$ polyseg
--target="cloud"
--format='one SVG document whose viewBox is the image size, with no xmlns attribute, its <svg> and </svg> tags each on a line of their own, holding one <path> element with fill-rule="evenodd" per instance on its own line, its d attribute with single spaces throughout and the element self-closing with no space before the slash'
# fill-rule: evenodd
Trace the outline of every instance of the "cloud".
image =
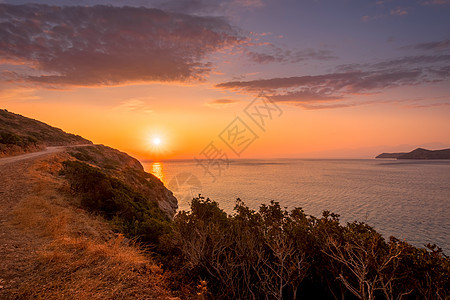
<svg viewBox="0 0 450 300">
<path fill-rule="evenodd" d="M 261 0 L 234 0 L 233 3 L 237 4 L 244 7 L 258 7 L 256 8 L 264 7 L 265 5 L 265 3 Z"/>
<path fill-rule="evenodd" d="M 222 15 L 233 14 L 234 11 L 239 11 L 264 7 L 264 4 L 262 0 L 174 0 L 170 1 L 164 0 L 154 0 L 152 1 L 147 1 L 154 7 L 174 12 L 201 15 Z"/>
<path fill-rule="evenodd" d="M 102 6 L 72 7 L 61 7 L 42 5 L 17 5 L 0 4 L 0 61 L 7 61 L 25 65 L 32 71 L 42 73 L 37 75 L 24 72 L 16 75 L 24 82 L 47 85 L 99 86 L 116 85 L 140 82 L 167 82 L 174 81 L 183 82 L 203 79 L 211 71 L 211 64 L 204 60 L 207 55 L 221 49 L 241 43 L 245 38 L 223 18 L 191 16 L 177 13 L 169 13 L 158 9 L 144 8 Z"/>
<path fill-rule="evenodd" d="M 380 15 L 376 15 L 372 16 L 366 15 L 362 17 L 361 16 L 361 21 L 366 22 L 366 23 L 370 21 L 378 20 L 379 19 L 383 19 L 387 17 L 389 15 L 385 14 L 378 14 Z"/>
<path fill-rule="evenodd" d="M 215 104 L 228 104 L 240 102 L 239 100 L 231 99 L 216 99 L 211 101 L 208 103 Z"/>
<path fill-rule="evenodd" d="M 264 91 L 273 101 L 302 106 L 308 109 L 333 108 L 367 104 L 367 102 L 351 103 L 345 101 L 356 95 L 362 96 L 376 94 L 388 88 L 417 85 L 427 83 L 444 81 L 450 79 L 450 56 L 440 55 L 436 56 L 427 56 L 405 57 L 372 64 L 358 64 L 341 66 L 339 71 L 321 75 L 284 77 L 244 81 L 231 81 L 217 84 L 216 88 L 232 90 L 245 93 L 257 93 Z"/>
<path fill-rule="evenodd" d="M 273 46 L 269 52 L 262 52 L 246 51 L 246 53 L 250 59 L 254 62 L 261 64 L 274 63 L 296 63 L 307 60 L 332 60 L 338 58 L 335 56 L 333 56 L 331 51 L 327 50 L 318 50 L 309 48 L 302 50 L 284 50 L 278 47 Z"/>
<path fill-rule="evenodd" d="M 41 98 L 35 94 L 35 89 L 30 88 L 26 87 L 14 86 L 9 86 L 5 84 L 0 84 L 0 103 L 23 102 L 29 101 L 38 100 Z"/>
<path fill-rule="evenodd" d="M 450 102 L 439 102 L 437 103 L 416 104 L 410 104 L 405 106 L 405 107 L 410 108 L 424 108 L 441 107 L 445 107 L 450 106 Z"/>
<path fill-rule="evenodd" d="M 398 8 L 392 9 L 390 10 L 390 14 L 393 16 L 401 16 L 409 14 L 407 13 L 409 12 L 405 9 L 400 7 L 396 7 Z"/>
<path fill-rule="evenodd" d="M 332 102 L 343 99 L 342 96 L 333 95 L 325 89 L 304 88 L 294 92 L 290 92 L 283 94 L 275 94 L 270 97 L 273 101 L 286 103 L 297 104 L 307 104 L 313 102 L 317 103 L 320 102 Z"/>
<path fill-rule="evenodd" d="M 433 73 L 439 77 L 444 78 L 450 78 L 450 65 L 447 66 L 435 68 L 431 68 L 428 70 L 432 73 Z"/>
<path fill-rule="evenodd" d="M 402 47 L 399 49 L 409 49 L 433 51 L 439 51 L 443 50 L 450 49 L 450 39 L 446 39 L 448 40 L 430 42 L 422 43 L 415 44 Z"/>
<path fill-rule="evenodd" d="M 117 106 L 113 109 L 115 110 L 123 112 L 137 112 L 150 113 L 154 111 L 148 106 L 144 100 L 148 99 L 146 98 L 143 99 L 139 98 L 132 98 L 134 99 L 129 99 L 122 102 Z"/>
<path fill-rule="evenodd" d="M 408 71 L 374 72 L 362 72 L 362 71 L 343 73 L 332 73 L 323 75 L 265 79 L 260 80 L 227 82 L 216 85 L 217 88 L 250 91 L 267 90 L 272 91 L 280 89 L 293 88 L 313 88 L 322 92 L 326 91 L 330 95 L 337 92 L 344 91 L 351 93 L 356 93 L 396 86 L 408 84 L 414 84 L 419 82 L 422 72 L 418 70 L 412 70 Z"/>
<path fill-rule="evenodd" d="M 400 7 L 396 7 L 379 14 L 375 15 L 365 15 L 361 17 L 361 21 L 366 22 L 382 19 L 389 17 L 389 16 L 394 17 L 407 15 L 409 13 L 407 9 L 405 8 Z M 379 1 L 375 4 L 382 6 L 384 6 L 384 1 Z"/>
<path fill-rule="evenodd" d="M 421 1 L 421 4 L 424 5 L 443 5 L 450 4 L 450 0 L 429 0 L 427 1 Z"/>
<path fill-rule="evenodd" d="M 223 13 L 233 9 L 241 9 L 259 8 L 264 6 L 263 1 L 259 0 L 169 0 L 171 1 L 163 0 L 33 0 L 32 3 L 39 4 L 62 6 L 87 6 L 104 5 L 121 7 L 126 6 L 138 7 L 155 8 L 186 14 L 195 14 L 199 15 L 206 14 L 210 15 L 212 14 L 223 15 Z M 28 0 L 8 0 L 4 1 L 0 0 L 0 3 L 19 4 L 27 4 L 31 2 Z"/>
<path fill-rule="evenodd" d="M 337 70 L 342 72 L 346 72 L 358 70 L 377 70 L 399 68 L 411 68 L 412 66 L 417 67 L 421 65 L 432 64 L 439 64 L 450 63 L 450 55 L 421 55 L 419 56 L 408 56 L 387 60 L 376 63 L 356 64 L 347 64 L 338 66 Z"/>
<path fill-rule="evenodd" d="M 212 107 L 222 107 L 231 105 L 237 103 L 241 102 L 240 100 L 232 99 L 214 99 L 214 100 L 207 102 L 206 105 Z"/>
</svg>

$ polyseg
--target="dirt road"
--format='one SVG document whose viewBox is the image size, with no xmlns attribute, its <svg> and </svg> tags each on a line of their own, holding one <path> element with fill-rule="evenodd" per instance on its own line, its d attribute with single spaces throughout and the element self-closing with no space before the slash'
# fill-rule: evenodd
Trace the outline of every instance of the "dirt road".
<svg viewBox="0 0 450 300">
<path fill-rule="evenodd" d="M 27 174 L 29 168 L 37 157 L 47 154 L 53 153 L 62 150 L 56 149 L 51 149 L 42 151 L 13 157 L 0 159 L 0 298 L 7 297 L 3 293 L 11 287 L 15 286 L 19 283 L 21 275 L 27 272 L 30 264 L 30 259 L 36 256 L 36 251 L 42 243 L 42 241 L 16 228 L 12 213 L 16 207 L 23 199 L 31 194 L 31 186 Z"/>
<path fill-rule="evenodd" d="M 48 147 L 44 150 L 37 152 L 28 153 L 26 154 L 9 157 L 4 158 L 0 158 L 0 166 L 14 162 L 39 157 L 45 155 L 51 154 L 64 151 L 65 149 L 73 147 L 77 147 L 92 146 L 92 144 L 82 144 L 84 145 L 63 146 Z"/>
<path fill-rule="evenodd" d="M 4 293 L 9 289 L 20 283 L 20 279 L 24 273 L 29 272 L 30 262 L 36 255 L 36 249 L 39 249 L 46 241 L 17 228 L 13 213 L 15 209 L 21 202 L 32 194 L 34 181 L 31 177 L 29 171 L 30 167 L 39 159 L 66 150 L 67 146 L 49 147 L 42 151 L 27 154 L 4 158 L 0 158 L 0 299 L 8 298 Z"/>
</svg>

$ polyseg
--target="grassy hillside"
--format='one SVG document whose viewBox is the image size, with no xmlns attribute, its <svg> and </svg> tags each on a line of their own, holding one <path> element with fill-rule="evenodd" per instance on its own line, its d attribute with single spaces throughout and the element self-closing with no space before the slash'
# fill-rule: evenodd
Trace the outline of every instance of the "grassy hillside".
<svg viewBox="0 0 450 300">
<path fill-rule="evenodd" d="M 0 209 L 4 200 L 17 199 L 2 216 L 0 224 L 1 239 L 0 252 L 1 261 L 0 272 L 0 299 L 145 299 L 174 299 L 167 287 L 167 283 L 162 269 L 137 245 L 111 229 L 111 223 L 103 218 L 80 207 L 80 197 L 74 196 L 65 179 L 58 174 L 63 162 L 72 159 L 68 153 L 59 153 L 50 157 L 44 157 L 32 162 L 25 162 L 19 166 L 7 165 L 0 169 L 0 177 L 9 174 L 10 178 L 1 178 L 11 182 L 0 181 L 0 187 L 6 194 L 0 194 Z M 7 185 L 11 189 L 4 189 Z"/>
<path fill-rule="evenodd" d="M 67 133 L 60 129 L 48 125 L 39 121 L 32 119 L 0 109 L 0 157 L 20 154 L 39 150 L 44 148 L 47 146 L 58 146 L 82 144 L 90 144 L 92 142 L 77 135 Z"/>
<path fill-rule="evenodd" d="M 161 243 L 160 238 L 171 231 L 173 217 L 177 208 L 177 200 L 158 178 L 145 172 L 139 161 L 127 154 L 103 145 L 84 145 L 92 142 L 83 138 L 25 117 L 0 110 L 0 131 L 2 156 L 11 155 L 39 150 L 46 146 L 75 145 L 82 144 L 36 158 L 26 159 L 4 165 L 0 170 L 0 213 L 5 219 L 0 220 L 0 231 L 3 239 L 0 248 L 0 257 L 5 257 L 0 268 L 0 299 L 173 299 L 161 267 L 155 263 L 147 251 L 151 249 L 156 250 Z"/>
</svg>

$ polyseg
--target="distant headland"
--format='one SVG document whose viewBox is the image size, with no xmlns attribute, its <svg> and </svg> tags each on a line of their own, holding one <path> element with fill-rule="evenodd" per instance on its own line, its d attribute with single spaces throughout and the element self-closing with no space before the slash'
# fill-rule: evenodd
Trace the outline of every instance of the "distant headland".
<svg viewBox="0 0 450 300">
<path fill-rule="evenodd" d="M 421 148 L 419 148 L 407 153 L 406 152 L 402 153 L 383 153 L 375 157 L 378 158 L 384 158 L 407 159 L 450 159 L 450 148 L 448 149 L 436 150 L 429 150 Z"/>
</svg>

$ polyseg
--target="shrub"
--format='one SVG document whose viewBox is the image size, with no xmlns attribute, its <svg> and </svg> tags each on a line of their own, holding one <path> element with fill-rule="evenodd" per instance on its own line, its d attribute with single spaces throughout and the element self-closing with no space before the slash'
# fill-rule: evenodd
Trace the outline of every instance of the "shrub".
<svg viewBox="0 0 450 300">
<path fill-rule="evenodd" d="M 171 228 L 171 223 L 169 218 L 161 211 L 156 202 L 148 199 L 121 181 L 106 174 L 100 170 L 89 165 L 78 161 L 64 161 L 62 172 L 70 184 L 72 190 L 81 196 L 81 205 L 85 208 L 93 212 L 97 212 L 103 215 L 110 220 L 117 229 L 130 237 L 136 237 L 142 242 L 156 246 L 158 246 L 162 235 L 170 232 Z"/>
<path fill-rule="evenodd" d="M 22 136 L 15 134 L 11 132 L 4 131 L 0 131 L 0 144 L 13 145 L 19 146 L 20 147 L 25 148 L 36 145 L 38 141 L 36 138 L 29 136 Z"/>
<path fill-rule="evenodd" d="M 118 179 L 104 173 L 99 169 L 78 161 L 65 161 L 63 165 L 63 171 L 73 190 L 82 196 L 81 205 L 91 211 L 100 213 L 110 220 L 118 230 L 130 237 L 138 237 L 139 241 L 154 246 L 160 260 L 173 271 L 174 282 L 181 281 L 201 288 L 202 296 L 207 294 L 214 299 L 376 299 L 447 299 L 449 295 L 450 271 L 450 261 L 439 248 L 429 244 L 426 249 L 414 247 L 392 237 L 388 242 L 368 224 L 357 222 L 340 225 L 339 216 L 325 210 L 320 218 L 307 215 L 299 208 L 288 211 L 274 201 L 267 205 L 261 205 L 259 210 L 252 210 L 238 198 L 233 214 L 229 215 L 220 208 L 217 202 L 200 196 L 192 200 L 190 211 L 178 212 L 172 223 L 154 201 L 149 201 L 138 192 Z"/>
<path fill-rule="evenodd" d="M 345 298 L 374 299 L 382 298 L 391 299 L 409 298 L 414 299 L 447 299 L 449 292 L 450 261 L 436 246 L 429 246 L 429 250 L 417 248 L 393 238 L 388 242 L 371 227 L 364 223 L 356 222 L 343 225 L 339 224 L 339 216 L 326 211 L 320 219 L 307 215 L 299 208 L 289 211 L 281 209 L 279 203 L 273 201 L 268 205 L 262 205 L 258 211 L 250 209 L 238 198 L 233 215 L 228 215 L 218 207 L 218 203 L 200 196 L 192 200 L 190 212 L 180 212 L 175 216 L 172 246 L 178 250 L 185 278 L 191 278 L 193 284 L 205 279 L 212 298 L 268 299 L 296 299 L 300 298 L 329 299 Z"/>
</svg>

